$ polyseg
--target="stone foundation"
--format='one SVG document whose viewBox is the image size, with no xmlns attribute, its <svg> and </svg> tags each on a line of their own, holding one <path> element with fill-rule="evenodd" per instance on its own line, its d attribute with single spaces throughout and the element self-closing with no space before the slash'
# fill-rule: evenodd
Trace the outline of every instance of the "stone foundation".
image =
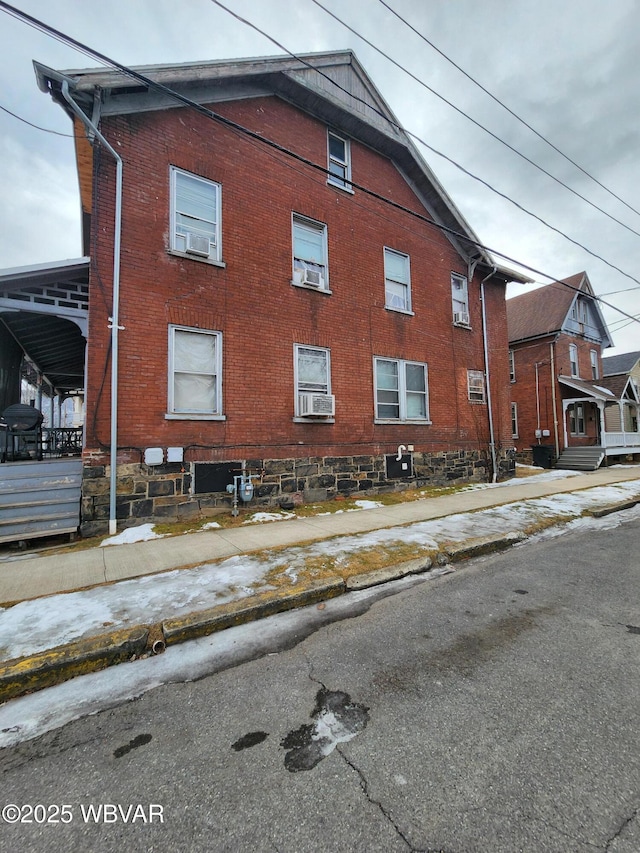
<svg viewBox="0 0 640 853">
<path fill-rule="evenodd" d="M 441 486 L 486 481 L 490 473 L 487 457 L 478 451 L 459 451 L 438 453 L 414 453 L 406 457 L 408 465 L 406 476 L 388 477 L 387 466 L 392 456 L 307 457 L 298 459 L 245 460 L 246 471 L 260 476 L 255 481 L 253 501 L 238 505 L 255 508 L 275 507 L 290 508 L 301 503 L 327 500 L 348 495 L 374 495 L 385 492 L 430 486 Z M 151 465 L 130 463 L 118 466 L 116 513 L 119 528 L 151 521 L 173 522 L 204 518 L 232 509 L 233 496 L 226 492 L 195 493 L 193 486 L 197 462 Z M 84 536 L 101 535 L 108 531 L 110 466 L 85 464 L 83 473 L 81 531 Z M 501 455 L 499 480 L 515 475 L 515 457 L 509 452 Z M 231 474 L 227 481 L 234 482 Z"/>
</svg>

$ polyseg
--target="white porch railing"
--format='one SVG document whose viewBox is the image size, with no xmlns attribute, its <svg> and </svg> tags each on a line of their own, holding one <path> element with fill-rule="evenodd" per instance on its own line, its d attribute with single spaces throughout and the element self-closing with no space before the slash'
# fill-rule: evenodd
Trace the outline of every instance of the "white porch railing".
<svg viewBox="0 0 640 853">
<path fill-rule="evenodd" d="M 636 432 L 605 432 L 605 447 L 640 447 L 640 433 Z"/>
</svg>

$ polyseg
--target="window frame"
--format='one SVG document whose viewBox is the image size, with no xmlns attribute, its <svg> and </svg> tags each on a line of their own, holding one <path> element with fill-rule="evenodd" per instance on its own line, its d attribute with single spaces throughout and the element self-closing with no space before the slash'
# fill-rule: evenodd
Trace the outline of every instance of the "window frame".
<svg viewBox="0 0 640 853">
<path fill-rule="evenodd" d="M 306 344 L 294 343 L 293 347 L 294 361 L 294 421 L 302 423 L 316 422 L 308 417 L 304 417 L 300 414 L 299 399 L 299 395 L 307 393 L 332 396 L 331 373 L 331 352 L 330 348 Z M 310 389 L 301 387 L 300 382 L 299 357 L 302 350 L 324 353 L 325 357 L 326 383 L 326 390 Z M 317 422 L 328 423 L 336 422 L 334 417 L 320 417 Z"/>
<path fill-rule="evenodd" d="M 597 350 L 591 349 L 590 352 L 590 357 L 592 380 L 596 381 L 600 379 L 599 372 L 598 359 L 598 355 Z"/>
<path fill-rule="evenodd" d="M 570 365 L 571 377 L 575 378 L 579 378 L 580 374 L 579 373 L 578 348 L 576 344 L 569 344 L 569 353 Z"/>
<path fill-rule="evenodd" d="M 411 282 L 411 266 L 409 254 L 384 245 L 383 250 L 384 280 L 385 282 L 385 308 L 388 310 L 406 314 L 413 316 L 412 305 Z M 407 281 L 405 282 L 388 274 L 387 258 L 391 255 L 404 259 L 406 262 L 406 269 Z M 398 306 L 391 304 L 390 298 L 397 298 L 397 294 L 389 291 L 387 284 L 399 285 L 405 288 L 406 298 L 404 301 L 404 306 Z"/>
<path fill-rule="evenodd" d="M 467 389 L 469 402 L 482 404 L 486 403 L 486 384 L 484 371 L 472 369 L 467 369 Z M 473 383 L 474 378 L 476 381 L 476 386 L 474 390 Z"/>
<path fill-rule="evenodd" d="M 511 402 L 511 420 L 512 438 L 519 438 L 518 411 L 517 402 Z"/>
<path fill-rule="evenodd" d="M 223 335 L 221 331 L 204 329 L 175 324 L 168 324 L 168 367 L 167 408 L 166 419 L 196 420 L 226 420 L 223 410 L 223 379 L 222 375 L 223 357 L 222 349 L 223 343 Z M 205 335 L 215 338 L 215 345 L 214 364 L 211 372 L 180 371 L 175 368 L 175 347 L 176 333 L 181 333 Z M 175 378 L 177 373 L 187 373 L 194 375 L 213 376 L 215 383 L 215 398 L 213 410 L 209 411 L 190 409 L 180 410 L 176 409 L 175 400 Z"/>
<path fill-rule="evenodd" d="M 170 252 L 189 259 L 220 266 L 224 266 L 222 260 L 222 187 L 220 183 L 175 166 L 170 165 Z M 205 185 L 215 189 L 215 201 L 214 210 L 215 220 L 200 220 L 204 222 L 213 222 L 215 242 L 210 241 L 209 255 L 205 256 L 191 253 L 186 251 L 186 237 L 179 234 L 177 229 L 178 205 L 178 182 L 181 175 L 197 180 Z M 185 248 L 181 248 L 179 242 L 184 238 Z"/>
<path fill-rule="evenodd" d="M 469 292 L 468 277 L 463 274 L 451 271 L 450 275 L 450 279 L 452 306 L 452 315 L 454 325 L 464 328 L 470 328 Z M 458 280 L 463 286 L 464 299 L 454 297 L 454 285 Z M 466 314 L 468 321 L 465 323 L 456 320 L 456 314 Z M 463 306 L 463 310 L 456 310 L 456 302 Z"/>
<path fill-rule="evenodd" d="M 430 424 L 428 363 L 383 356 L 374 356 L 373 363 L 374 407 L 374 424 L 398 423 Z M 396 364 L 398 380 L 398 418 L 379 416 L 379 406 L 384 405 L 378 401 L 378 392 L 392 390 L 379 387 L 378 378 L 378 365 L 382 362 L 390 362 Z M 424 383 L 425 388 L 424 392 L 417 392 L 407 388 L 407 366 L 417 366 L 423 369 Z M 411 417 L 407 416 L 408 406 L 408 394 L 419 394 L 424 394 L 425 417 Z"/>
<path fill-rule="evenodd" d="M 292 274 L 291 285 L 320 292 L 330 293 L 329 284 L 328 239 L 328 231 L 327 224 L 313 219 L 307 216 L 292 211 L 291 221 L 292 249 Z M 322 235 L 322 264 L 310 259 L 296 254 L 296 228 Z M 301 272 L 308 267 L 296 268 L 296 260 L 302 265 L 306 264 L 310 267 L 317 267 L 322 269 L 323 286 L 316 286 L 303 282 Z"/>
<path fill-rule="evenodd" d="M 582 436 L 586 435 L 586 420 L 584 403 L 580 402 L 578 403 L 574 403 L 569 406 L 569 431 L 571 436 Z"/>
<path fill-rule="evenodd" d="M 509 368 L 510 382 L 515 384 L 516 380 L 515 359 L 515 351 L 511 348 L 509 351 Z"/>
<path fill-rule="evenodd" d="M 350 141 L 351 140 L 328 128 L 327 131 L 327 184 L 334 187 L 353 193 L 354 192 L 351 184 L 351 152 Z M 331 138 L 340 141 L 344 146 L 344 159 L 336 157 L 331 151 Z M 332 164 L 337 164 L 340 168 L 344 170 L 345 177 L 343 179 L 331 171 Z"/>
</svg>

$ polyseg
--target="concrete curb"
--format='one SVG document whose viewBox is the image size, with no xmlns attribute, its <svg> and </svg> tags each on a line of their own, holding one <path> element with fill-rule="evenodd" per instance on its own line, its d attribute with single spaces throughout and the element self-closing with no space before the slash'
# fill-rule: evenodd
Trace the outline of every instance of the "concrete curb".
<svg viewBox="0 0 640 853">
<path fill-rule="evenodd" d="M 594 510 L 590 514 L 596 518 L 601 518 L 614 513 L 635 507 L 640 502 L 636 500 L 630 500 L 606 507 Z"/>
<path fill-rule="evenodd" d="M 445 557 L 454 562 L 506 549 L 527 539 L 526 533 L 520 531 L 468 539 L 463 542 L 448 545 L 443 551 Z"/>
<path fill-rule="evenodd" d="M 0 703 L 32 691 L 39 690 L 70 679 L 76 676 L 103 669 L 114 664 L 129 660 L 132 656 L 143 654 L 146 648 L 149 631 L 146 627 L 138 626 L 79 641 L 19 659 L 0 664 Z"/>
<path fill-rule="evenodd" d="M 214 607 L 210 609 L 163 621 L 162 630 L 167 646 L 204 636 L 234 626 L 257 620 L 268 616 L 309 605 L 341 595 L 346 589 L 344 579 L 337 577 L 295 585 L 287 590 L 269 591 Z"/>
</svg>

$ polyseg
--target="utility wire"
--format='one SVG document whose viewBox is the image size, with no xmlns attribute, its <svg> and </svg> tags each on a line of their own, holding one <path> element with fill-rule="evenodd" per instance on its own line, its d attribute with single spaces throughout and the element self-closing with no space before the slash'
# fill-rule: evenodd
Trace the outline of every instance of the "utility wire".
<svg viewBox="0 0 640 853">
<path fill-rule="evenodd" d="M 125 75 L 137 80 L 151 89 L 161 92 L 206 117 L 216 121 L 231 130 L 236 131 L 313 169 L 327 175 L 328 169 L 247 128 L 228 118 L 211 110 L 164 85 L 116 61 L 37 19 L 0 0 L 0 9 L 7 11 L 15 17 L 70 46 L 80 50 L 84 54 L 120 71 Z M 577 292 L 584 293 L 580 289 L 567 284 L 548 274 L 494 249 L 488 247 L 467 235 L 434 221 L 430 218 L 350 180 L 351 186 L 373 198 L 459 239 L 468 244 L 519 266 L 535 274 L 551 280 Z M 632 315 L 594 295 L 593 298 L 631 320 L 638 321 Z M 632 278 L 629 274 L 619 270 L 623 275 Z"/>
<path fill-rule="evenodd" d="M 605 210 L 566 184 L 560 179 L 528 157 L 488 128 L 472 117 L 435 90 L 348 24 L 327 8 L 318 0 L 310 0 L 353 34 L 432 94 L 449 106 L 469 121 L 528 163 L 574 195 L 619 225 L 640 238 L 640 233 Z M 221 6 L 216 0 L 211 0 Z"/>
<path fill-rule="evenodd" d="M 52 134 L 68 138 L 73 138 L 73 135 L 64 133 L 49 129 L 41 127 L 29 121 L 14 113 L 10 110 L 0 104 L 0 109 L 13 117 L 35 129 Z"/>
<path fill-rule="evenodd" d="M 446 54 L 387 3 L 386 0 L 379 0 L 379 2 L 427 44 L 468 79 L 524 126 L 586 176 L 593 181 L 610 195 L 634 213 L 640 215 L 639 211 L 614 192 L 564 152 L 496 96 Z"/>
<path fill-rule="evenodd" d="M 471 172 L 447 155 L 432 146 L 416 135 L 408 131 L 363 99 L 350 92 L 303 57 L 293 53 L 278 41 L 256 25 L 231 10 L 218 0 L 210 0 L 215 4 L 242 23 L 253 29 L 291 57 L 303 64 L 323 77 L 341 91 L 349 95 L 353 99 L 365 104 L 371 109 L 404 134 L 415 139 L 427 149 L 442 158 L 474 180 L 480 183 L 492 192 L 510 203 L 524 213 L 535 219 L 543 225 L 621 274 L 640 285 L 640 280 L 593 251 L 544 219 L 531 211 L 483 179 Z"/>
</svg>

